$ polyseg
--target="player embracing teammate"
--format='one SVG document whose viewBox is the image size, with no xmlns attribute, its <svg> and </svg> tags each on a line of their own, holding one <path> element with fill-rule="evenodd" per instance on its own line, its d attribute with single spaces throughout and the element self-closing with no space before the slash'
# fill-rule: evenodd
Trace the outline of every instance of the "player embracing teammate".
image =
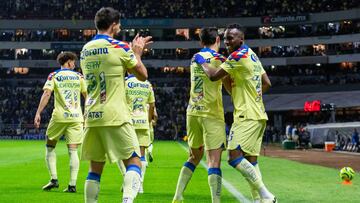
<svg viewBox="0 0 360 203">
<path fill-rule="evenodd" d="M 198 92 L 204 91 L 202 90 L 211 86 L 204 82 L 196 85 L 194 90 L 193 86 L 199 79 L 204 80 L 203 77 L 193 77 L 193 71 L 196 70 L 202 74 L 206 74 L 209 80 L 214 81 L 218 81 L 229 76 L 231 79 L 231 85 L 230 92 L 234 106 L 234 122 L 232 125 L 228 139 L 227 148 L 229 152 L 229 158 L 228 163 L 243 175 L 250 185 L 254 202 L 271 203 L 277 202 L 276 198 L 266 187 L 263 183 L 257 159 L 260 153 L 262 139 L 268 118 L 264 106 L 262 98 L 262 94 L 270 88 L 271 83 L 257 56 L 244 42 L 244 30 L 239 24 L 233 24 L 228 26 L 225 32 L 224 41 L 226 47 L 230 55 L 223 63 L 216 64 L 212 63 L 213 58 L 219 57 L 214 55 L 210 57 L 201 52 L 206 51 L 214 52 L 205 48 L 195 55 L 192 60 L 191 73 L 192 91 L 197 90 L 196 88 L 200 87 Z M 203 142 L 205 142 L 205 149 L 209 152 L 207 137 L 208 132 L 206 124 L 209 123 L 202 121 L 201 129 L 197 131 L 200 135 L 199 141 L 195 146 L 192 137 L 192 129 L 200 124 L 193 124 L 192 118 L 188 116 L 187 124 L 189 137 L 190 157 L 181 170 L 177 187 L 173 202 L 182 202 L 182 193 L 190 179 L 194 170 L 200 159 L 196 158 L 202 156 L 201 147 Z M 212 202 L 220 202 L 219 192 L 221 186 L 212 184 L 210 175 L 217 174 L 218 183 L 221 177 L 221 170 L 218 168 L 213 169 L 211 163 L 213 160 L 220 162 L 220 159 L 212 159 L 208 157 L 208 163 L 209 184 L 212 196 Z M 190 92 L 190 99 L 188 111 L 194 108 L 198 110 L 206 110 L 206 106 L 195 106 L 193 103 L 206 98 L 206 93 L 200 93 L 195 98 L 193 92 Z M 218 132 L 217 138 L 222 137 L 222 133 Z M 201 67 L 204 73 L 201 72 L 197 66 Z M 203 45 L 205 45 L 201 36 L 202 32 L 200 38 Z M 221 129 L 220 123 L 212 125 L 218 125 Z M 218 111 L 221 115 L 224 111 Z M 198 148 L 197 152 L 192 148 Z M 218 188 L 215 193 L 214 188 Z"/>
</svg>

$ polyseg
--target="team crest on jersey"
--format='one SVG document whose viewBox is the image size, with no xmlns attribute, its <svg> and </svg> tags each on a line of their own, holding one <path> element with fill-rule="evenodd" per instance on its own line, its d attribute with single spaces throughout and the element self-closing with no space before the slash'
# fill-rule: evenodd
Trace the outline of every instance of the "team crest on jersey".
<svg viewBox="0 0 360 203">
<path fill-rule="evenodd" d="M 255 56 L 257 55 L 253 53 L 253 55 L 252 53 L 250 57 L 252 61 L 257 62 L 259 60 L 257 56 Z"/>
</svg>

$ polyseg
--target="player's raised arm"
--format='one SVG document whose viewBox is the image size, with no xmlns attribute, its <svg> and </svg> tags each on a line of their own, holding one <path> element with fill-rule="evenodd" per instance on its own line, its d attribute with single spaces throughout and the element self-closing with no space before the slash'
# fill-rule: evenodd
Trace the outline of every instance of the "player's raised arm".
<svg viewBox="0 0 360 203">
<path fill-rule="evenodd" d="M 135 67 L 131 69 L 128 69 L 128 71 L 132 74 L 134 74 L 137 79 L 141 81 L 145 81 L 148 77 L 147 69 L 146 68 L 142 62 L 141 59 L 143 52 L 145 46 L 152 43 L 151 39 L 153 38 L 151 36 L 145 37 L 140 37 L 139 34 L 137 34 L 131 44 L 132 49 L 137 60 L 138 61 Z"/>
<path fill-rule="evenodd" d="M 52 91 L 48 89 L 45 89 L 43 93 L 37 110 L 34 120 L 34 124 L 35 128 L 39 128 L 40 127 L 41 119 L 41 113 L 48 103 L 51 97 Z"/>
<path fill-rule="evenodd" d="M 229 74 L 224 70 L 223 69 L 218 67 L 214 68 L 209 67 L 209 66 L 210 65 L 206 64 L 206 60 L 200 54 L 196 54 L 194 57 L 194 61 L 200 65 L 201 65 L 204 71 L 211 81 L 216 81 L 221 79 L 227 75 Z"/>
</svg>

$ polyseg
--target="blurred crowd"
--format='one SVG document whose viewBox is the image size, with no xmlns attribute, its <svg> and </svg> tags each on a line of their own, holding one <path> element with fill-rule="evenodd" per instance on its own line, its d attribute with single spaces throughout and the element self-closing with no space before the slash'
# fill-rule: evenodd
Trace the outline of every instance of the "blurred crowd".
<svg viewBox="0 0 360 203">
<path fill-rule="evenodd" d="M 34 129 L 33 125 L 33 121 L 38 104 L 43 91 L 42 90 L 42 80 L 31 80 L 19 82 L 13 85 L 1 83 L 0 88 L 0 136 L 20 136 L 28 134 L 44 134 L 48 123 L 50 121 L 53 105 L 53 97 L 42 114 L 42 124 L 39 131 Z M 159 116 L 158 122 L 155 128 L 155 135 L 156 139 L 176 139 L 186 135 L 186 123 L 185 121 L 186 109 L 188 101 L 188 84 L 176 87 L 172 85 L 169 86 L 154 84 L 154 89 L 156 100 L 156 105 Z"/>
<path fill-rule="evenodd" d="M 227 1 L 209 0 L 163 0 L 155 1 L 139 0 L 135 1 L 123 0 L 50 0 L 45 1 L 33 0 L 13 0 L 0 3 L 0 9 L 7 12 L 0 13 L 0 18 L 13 19 L 41 18 L 50 19 L 93 19 L 94 13 L 100 8 L 104 6 L 110 6 L 116 8 L 123 14 L 122 18 L 205 18 L 228 17 L 240 17 L 244 16 L 248 17 L 255 16 L 278 15 L 287 15 L 344 10 L 360 6 L 357 0 L 307 0 L 301 1 L 279 0 L 269 0 L 259 1 L 249 0 L 239 1 L 231 0 Z"/>
<path fill-rule="evenodd" d="M 339 35 L 359 33 L 360 31 L 360 20 L 349 20 L 347 21 L 343 21 L 305 25 L 299 25 L 273 26 L 251 27 L 247 27 L 245 31 L 246 35 L 246 39 L 262 39 L 285 38 L 302 37 L 325 36 Z M 91 40 L 96 33 L 96 29 L 67 29 L 41 29 L 40 30 L 32 29 L 0 30 L 0 41 L 11 41 L 15 42 L 36 41 L 49 41 L 54 42 L 70 41 L 83 42 Z M 166 31 L 159 33 L 157 29 L 123 29 L 118 37 L 122 40 L 128 41 L 132 40 L 135 34 L 139 32 L 143 35 L 151 35 L 155 41 L 198 41 L 199 37 L 198 34 L 199 30 L 195 28 L 189 29 L 183 28 L 185 29 L 166 29 Z M 223 28 L 220 27 L 220 32 L 223 33 Z"/>
<path fill-rule="evenodd" d="M 321 85 L 336 85 L 351 84 L 360 83 L 360 71 L 357 65 L 350 68 L 342 68 L 336 67 L 329 65 L 324 65 L 318 64 L 318 66 L 314 65 L 310 66 L 292 66 L 267 68 L 267 73 L 270 77 L 273 87 L 286 86 L 293 86 L 312 85 L 316 84 Z"/>
</svg>

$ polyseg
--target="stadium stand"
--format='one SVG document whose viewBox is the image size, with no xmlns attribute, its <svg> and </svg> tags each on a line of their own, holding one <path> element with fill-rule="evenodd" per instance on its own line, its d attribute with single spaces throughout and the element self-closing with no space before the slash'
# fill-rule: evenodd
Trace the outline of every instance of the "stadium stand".
<svg viewBox="0 0 360 203">
<path fill-rule="evenodd" d="M 44 127 L 38 132 L 34 130 L 32 125 L 34 112 L 42 92 L 41 88 L 48 73 L 57 68 L 55 58 L 62 51 L 70 49 L 78 54 L 83 44 L 91 39 L 96 33 L 94 29 L 92 19 L 95 11 L 102 6 L 112 6 L 120 10 L 126 17 L 120 39 L 130 41 L 138 31 L 143 35 L 153 35 L 156 42 L 144 52 L 144 62 L 149 70 L 149 79 L 154 87 L 159 117 L 155 135 L 157 139 L 179 139 L 186 135 L 185 124 L 185 113 L 188 101 L 189 71 L 188 66 L 192 55 L 198 51 L 199 29 L 204 25 L 216 25 L 222 32 L 227 23 L 235 21 L 243 22 L 247 29 L 246 41 L 259 56 L 273 84 L 271 91 L 264 97 L 270 120 L 265 135 L 265 142 L 278 142 L 284 139 L 284 122 L 290 122 L 298 127 L 298 132 L 303 132 L 307 124 L 327 123 L 330 119 L 330 113 L 303 113 L 303 105 L 306 100 L 319 99 L 326 103 L 336 103 L 336 121 L 341 122 L 357 121 L 359 113 L 357 96 L 360 85 L 359 63 L 360 59 L 360 44 L 359 40 L 360 28 L 359 3 L 355 0 L 342 1 L 326 0 L 289 1 L 281 0 L 251 1 L 228 1 L 224 2 L 211 0 L 203 7 L 203 1 L 197 0 L 185 1 L 181 0 L 173 1 L 164 0 L 155 2 L 117 0 L 97 1 L 49 0 L 51 1 L 17 0 L 0 3 L 0 9 L 7 11 L 0 14 L 0 40 L 2 44 L 0 49 L 0 133 L 2 138 L 6 136 L 17 137 L 23 135 L 44 134 L 44 128 L 51 114 L 51 108 L 44 111 Z M 282 21 L 273 23 L 266 21 L 269 17 L 296 17 L 297 15 L 305 18 L 299 21 Z M 228 113 L 232 112 L 230 97 L 224 92 L 225 109 Z M 226 55 L 225 49 L 221 49 L 222 54 Z"/>
</svg>

